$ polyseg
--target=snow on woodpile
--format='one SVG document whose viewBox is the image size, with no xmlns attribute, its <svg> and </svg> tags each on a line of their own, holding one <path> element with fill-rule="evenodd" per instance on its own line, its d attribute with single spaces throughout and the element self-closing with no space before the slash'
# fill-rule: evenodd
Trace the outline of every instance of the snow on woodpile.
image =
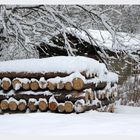
<svg viewBox="0 0 140 140">
<path fill-rule="evenodd" d="M 73 112 L 80 113 L 91 110 L 114 112 L 113 105 L 114 104 L 117 90 L 116 83 L 118 80 L 117 74 L 108 71 L 105 64 L 99 62 L 93 59 L 85 57 L 80 56 L 74 57 L 59 56 L 57 57 L 53 57 L 42 59 L 35 59 L 19 60 L 3 62 L 0 62 L 0 74 L 1 78 L 0 103 L 2 114 L 6 111 L 15 112 L 19 111 L 20 112 L 32 112 L 39 111 L 43 112 L 48 110 L 52 112 L 63 113 L 71 113 Z"/>
<path fill-rule="evenodd" d="M 32 73 L 36 73 L 38 72 L 43 74 L 49 72 L 57 73 L 58 72 L 70 74 L 76 72 L 85 72 L 87 77 L 93 75 L 91 74 L 96 74 L 99 78 L 103 78 L 106 79 L 116 81 L 118 80 L 116 74 L 112 73 L 109 72 L 106 67 L 105 64 L 99 62 L 93 59 L 85 57 L 79 56 L 74 57 L 70 56 L 55 56 L 57 57 L 52 57 L 41 59 L 30 59 L 18 60 L 10 61 L 0 62 L 0 73 L 13 72 L 18 73 L 22 72 L 24 73 L 28 72 Z M 108 78 L 105 76 L 112 75 Z M 104 76 L 106 77 L 104 78 L 103 76 Z"/>
</svg>

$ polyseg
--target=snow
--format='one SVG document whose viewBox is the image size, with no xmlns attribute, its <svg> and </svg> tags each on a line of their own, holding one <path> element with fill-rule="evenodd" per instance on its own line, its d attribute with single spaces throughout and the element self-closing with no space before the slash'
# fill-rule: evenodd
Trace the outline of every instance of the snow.
<svg viewBox="0 0 140 140">
<path fill-rule="evenodd" d="M 27 59 L 10 61 L 0 62 L 0 72 L 33 72 L 31 73 L 38 72 L 43 72 L 41 73 L 50 72 L 62 72 L 70 74 L 73 73 L 73 74 L 68 77 L 66 77 L 70 80 L 74 77 L 79 77 L 79 75 L 81 79 L 85 80 L 83 76 L 79 73 L 82 72 L 86 72 L 86 75 L 91 76 L 89 75 L 96 74 L 100 79 L 98 80 L 102 80 L 105 79 L 109 81 L 116 82 L 118 79 L 117 75 L 114 73 L 109 72 L 106 67 L 105 64 L 99 62 L 93 59 L 87 57 L 79 56 L 74 57 L 70 56 L 55 56 L 57 57 L 52 57 L 41 59 Z M 54 78 L 56 79 L 49 79 L 49 81 L 51 80 L 55 80 L 56 83 L 62 79 L 58 77 Z M 31 79 L 31 81 L 35 81 L 35 79 Z M 63 80 L 64 82 L 64 79 Z"/>
<path fill-rule="evenodd" d="M 101 30 L 96 30 L 88 29 L 87 31 L 91 36 L 94 40 L 94 41 L 92 40 L 92 42 L 95 46 L 96 45 L 95 42 L 94 42 L 95 40 L 97 44 L 101 47 L 106 48 L 104 49 L 109 49 L 114 50 L 112 49 L 128 50 L 132 50 L 132 51 L 136 50 L 140 50 L 140 34 L 135 35 L 122 32 L 117 32 L 116 34 L 116 38 L 120 44 L 121 46 L 122 47 L 117 46 L 117 48 L 114 48 L 113 45 L 113 40 L 112 36 L 109 31 Z M 91 43 L 91 41 L 88 36 L 86 32 L 77 30 L 78 29 L 72 28 L 67 28 L 67 31 L 72 34 L 77 36 L 82 39 L 90 43 Z"/>
<path fill-rule="evenodd" d="M 119 136 L 124 139 L 124 136 L 128 136 L 135 139 L 134 136 L 140 136 L 140 109 L 139 107 L 117 106 L 116 107 L 116 112 L 114 113 L 110 113 L 93 111 L 89 111 L 84 113 L 78 114 L 73 113 L 69 114 L 49 113 L 51 112 L 41 113 L 37 113 L 15 114 L 10 114 L 0 115 L 0 133 L 1 137 L 4 136 L 2 137 L 10 136 L 10 139 L 14 138 L 14 140 L 18 140 L 20 137 L 24 139 L 25 138 L 29 139 L 31 136 L 33 140 L 34 139 L 43 137 L 47 139 L 52 136 L 56 136 L 56 140 L 57 139 L 61 138 L 61 136 L 66 136 L 67 138 L 72 135 L 75 139 L 79 136 L 84 137 L 90 136 L 91 138 L 89 139 L 94 139 L 94 137 L 99 136 L 111 137 L 112 138 L 111 136 Z"/>
</svg>

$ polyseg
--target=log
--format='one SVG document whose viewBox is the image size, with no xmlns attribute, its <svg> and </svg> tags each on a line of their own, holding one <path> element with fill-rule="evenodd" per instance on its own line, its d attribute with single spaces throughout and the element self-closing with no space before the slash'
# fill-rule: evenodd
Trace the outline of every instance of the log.
<svg viewBox="0 0 140 140">
<path fill-rule="evenodd" d="M 31 78 L 39 79 L 40 77 L 44 77 L 45 79 L 54 78 L 58 76 L 59 77 L 64 77 L 68 76 L 74 72 L 74 71 L 70 73 L 62 72 L 0 72 L 0 78 L 7 77 L 11 79 L 14 79 L 16 77 L 21 78 L 25 78 L 25 77 L 30 79 Z M 94 78 L 96 74 L 90 75 L 87 76 L 86 72 L 84 71 L 79 73 L 82 73 L 80 74 L 87 78 Z"/>
<path fill-rule="evenodd" d="M 36 92 L 38 91 L 19 91 L 15 93 L 12 97 L 16 99 L 17 100 L 23 99 L 27 101 L 31 98 L 36 98 L 34 99 L 38 100 L 41 98 L 45 98 L 48 102 L 49 99 L 52 95 L 52 93 L 48 91 Z"/>
<path fill-rule="evenodd" d="M 65 112 L 67 113 L 69 113 L 73 112 L 73 103 L 70 101 L 65 101 Z"/>
<path fill-rule="evenodd" d="M 22 112 L 26 110 L 27 106 L 26 100 L 20 99 L 19 102 L 18 106 L 18 110 Z"/>
<path fill-rule="evenodd" d="M 61 80 L 58 84 L 57 82 L 57 89 L 59 89 L 59 90 L 64 88 L 64 84 Z"/>
<path fill-rule="evenodd" d="M 63 113 L 65 112 L 65 104 L 63 103 L 59 103 L 58 106 L 58 112 Z"/>
<path fill-rule="evenodd" d="M 97 83 L 97 84 L 95 88 L 95 90 L 102 90 L 107 86 L 107 82 L 101 82 Z"/>
<path fill-rule="evenodd" d="M 3 78 L 2 81 L 1 85 L 2 89 L 6 91 L 10 90 L 11 86 L 11 80 L 8 78 Z"/>
<path fill-rule="evenodd" d="M 55 96 L 51 96 L 49 100 L 49 108 L 52 112 L 56 112 L 58 107 L 58 103 L 54 97 Z"/>
<path fill-rule="evenodd" d="M 30 80 L 26 78 L 23 78 L 22 81 L 22 89 L 25 90 L 29 90 L 30 88 Z"/>
<path fill-rule="evenodd" d="M 11 97 L 8 101 L 9 101 L 9 109 L 12 111 L 16 111 L 18 106 L 18 101 L 15 99 Z"/>
<path fill-rule="evenodd" d="M 74 91 L 75 90 L 79 90 L 83 89 L 84 85 L 84 83 L 82 79 L 77 77 L 78 78 L 74 78 L 72 81 Z"/>
<path fill-rule="evenodd" d="M 46 99 L 44 98 L 40 98 L 39 101 L 39 110 L 43 112 L 44 111 L 46 111 L 48 107 L 48 103 Z"/>
<path fill-rule="evenodd" d="M 73 89 L 72 84 L 71 82 L 66 82 L 64 85 L 65 90 L 70 91 Z"/>
<path fill-rule="evenodd" d="M 30 86 L 31 90 L 36 91 L 39 89 L 39 83 L 37 79 L 32 78 L 31 81 Z"/>
<path fill-rule="evenodd" d="M 6 99 L 5 99 L 1 101 L 0 106 L 2 111 L 8 110 L 9 108 L 8 100 Z"/>
<path fill-rule="evenodd" d="M 86 102 L 90 101 L 89 100 L 88 97 L 88 93 L 82 91 L 82 92 L 75 91 L 71 93 L 66 96 L 68 100 L 74 103 L 78 100 L 82 99 Z"/>
<path fill-rule="evenodd" d="M 38 103 L 36 99 L 32 98 L 30 98 L 28 102 L 28 105 L 30 112 L 34 112 L 37 111 L 37 107 Z"/>
<path fill-rule="evenodd" d="M 39 85 L 40 89 L 46 89 L 47 87 L 47 82 L 44 77 L 41 77 L 39 81 Z"/>
<path fill-rule="evenodd" d="M 22 86 L 21 82 L 19 78 L 16 78 L 12 80 L 12 86 L 14 90 L 20 90 L 20 89 Z"/>
<path fill-rule="evenodd" d="M 74 109 L 76 113 L 81 113 L 85 112 L 85 101 L 82 99 L 78 100 L 77 100 L 74 105 Z"/>
<path fill-rule="evenodd" d="M 56 89 L 56 83 L 54 83 L 48 82 L 47 84 L 47 88 L 52 91 Z"/>
</svg>

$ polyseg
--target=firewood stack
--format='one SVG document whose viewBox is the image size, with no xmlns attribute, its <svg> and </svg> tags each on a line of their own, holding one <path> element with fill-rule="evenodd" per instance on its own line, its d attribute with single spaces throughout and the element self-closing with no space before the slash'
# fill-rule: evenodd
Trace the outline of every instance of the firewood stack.
<svg viewBox="0 0 140 140">
<path fill-rule="evenodd" d="M 69 59 L 74 71 L 70 70 L 70 66 L 66 65 L 65 67 L 59 64 L 59 68 L 56 64 L 52 64 L 56 69 L 55 71 L 51 70 L 50 66 L 47 61 L 49 58 L 37 60 L 37 61 L 41 61 L 38 66 L 35 62 L 35 66 L 40 68 L 36 71 L 32 70 L 32 66 L 30 66 L 31 72 L 28 71 L 29 65 L 25 64 L 29 60 L 19 60 L 18 64 L 13 61 L 10 67 L 9 64 L 7 69 L 14 67 L 14 63 L 18 66 L 24 62 L 24 68 L 13 71 L 3 71 L 2 67 L 7 66 L 4 62 L 1 62 L 0 75 L 1 80 L 0 81 L 0 108 L 2 113 L 8 112 L 11 113 L 20 112 L 24 112 L 28 111 L 33 112 L 39 111 L 44 112 L 50 111 L 60 113 L 71 113 L 73 112 L 80 113 L 91 110 L 114 112 L 114 106 L 115 98 L 117 95 L 116 77 L 114 81 L 110 79 L 110 75 L 113 75 L 113 73 L 109 73 L 106 69 L 106 67 L 101 68 L 103 64 L 93 62 L 95 63 L 95 65 L 90 62 L 90 64 L 87 62 L 92 61 L 92 59 L 84 57 L 72 57 Z M 85 60 L 88 59 L 84 64 L 89 66 L 79 70 L 74 65 L 77 59 L 79 61 Z M 96 64 L 98 64 L 96 70 L 96 71 L 91 72 L 87 69 L 91 69 L 91 65 L 96 68 Z M 46 67 L 43 69 L 41 69 L 41 66 L 45 61 Z M 98 68 L 101 72 L 101 77 L 98 71 Z M 55 57 L 56 60 L 60 59 L 60 57 Z M 63 57 L 63 61 L 66 58 L 68 57 Z M 74 59 L 75 61 L 70 61 L 71 59 Z M 64 72 L 64 68 L 66 69 Z"/>
</svg>

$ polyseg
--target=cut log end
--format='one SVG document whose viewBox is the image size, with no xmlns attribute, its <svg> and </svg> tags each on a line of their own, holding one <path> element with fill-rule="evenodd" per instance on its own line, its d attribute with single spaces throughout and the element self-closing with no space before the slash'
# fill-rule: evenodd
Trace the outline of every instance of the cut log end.
<svg viewBox="0 0 140 140">
<path fill-rule="evenodd" d="M 58 106 L 58 112 L 63 113 L 65 112 L 65 107 L 64 103 L 60 103 Z"/>
<path fill-rule="evenodd" d="M 30 88 L 30 83 L 22 83 L 22 86 L 23 90 L 29 90 Z"/>
<path fill-rule="evenodd" d="M 68 114 L 69 113 L 73 112 L 73 103 L 70 101 L 65 101 L 65 110 Z"/>
<path fill-rule="evenodd" d="M 30 111 L 32 112 L 37 111 L 37 103 L 36 105 L 37 100 L 35 99 L 29 99 L 28 106 Z"/>
<path fill-rule="evenodd" d="M 20 89 L 22 85 L 21 84 L 20 80 L 19 79 L 15 79 L 12 81 L 12 85 L 13 89 L 18 90 Z"/>
<path fill-rule="evenodd" d="M 10 90 L 11 86 L 11 83 L 10 82 L 6 80 L 2 80 L 2 85 L 0 86 L 4 89 L 3 90 L 7 91 Z"/>
<path fill-rule="evenodd" d="M 50 102 L 49 105 L 49 109 L 53 112 L 55 112 L 56 111 L 58 106 L 56 102 Z"/>
<path fill-rule="evenodd" d="M 47 102 L 46 102 L 42 100 L 42 101 L 39 102 L 39 110 L 42 111 L 46 111 L 48 107 L 48 106 Z"/>
<path fill-rule="evenodd" d="M 72 90 L 72 86 L 71 82 L 66 82 L 64 86 L 65 90 L 70 91 Z"/>
<path fill-rule="evenodd" d="M 75 90 L 79 90 L 83 89 L 84 85 L 84 83 L 82 79 L 80 78 L 74 78 L 72 82 L 73 83 L 73 87 Z"/>
<path fill-rule="evenodd" d="M 21 112 L 26 110 L 27 106 L 26 105 L 26 101 L 22 102 L 21 101 L 18 105 L 18 110 L 21 111 Z"/>
<path fill-rule="evenodd" d="M 39 89 L 39 83 L 36 81 L 32 81 L 30 84 L 30 86 L 31 90 L 36 91 Z"/>
<path fill-rule="evenodd" d="M 48 83 L 47 88 L 52 91 L 56 89 L 56 84 L 49 82 Z"/>
<path fill-rule="evenodd" d="M 0 106 L 1 106 L 1 110 L 7 110 L 9 107 L 8 101 L 6 100 L 2 100 Z"/>
<path fill-rule="evenodd" d="M 18 106 L 16 102 L 12 101 L 10 102 L 9 103 L 9 109 L 12 111 L 16 111 L 17 110 L 17 106 Z"/>
</svg>

